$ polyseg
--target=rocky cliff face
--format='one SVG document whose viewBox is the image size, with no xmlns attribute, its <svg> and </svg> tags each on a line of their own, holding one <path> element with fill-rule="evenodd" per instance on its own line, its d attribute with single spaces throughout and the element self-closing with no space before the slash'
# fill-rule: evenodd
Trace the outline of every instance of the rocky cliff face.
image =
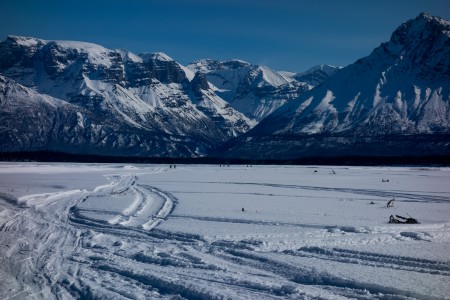
<svg viewBox="0 0 450 300">
<path fill-rule="evenodd" d="M 288 76 L 264 66 L 252 65 L 246 62 L 238 60 L 219 61 L 211 60 L 200 60 L 186 66 L 191 70 L 205 75 L 207 81 L 211 83 L 211 87 L 217 95 L 224 99 L 235 109 L 243 113 L 249 118 L 253 119 L 258 122 L 287 102 L 295 98 L 310 87 L 307 83 L 301 82 L 292 77 Z"/>
<path fill-rule="evenodd" d="M 112 156 L 143 156 L 166 157 L 189 157 L 202 155 L 204 150 L 200 142 L 203 137 L 199 136 L 168 135 L 166 131 L 156 128 L 152 129 L 137 127 L 117 119 L 114 115 L 102 114 L 93 111 L 89 108 L 84 108 L 50 96 L 38 93 L 34 90 L 23 86 L 10 79 L 0 75 L 0 104 L 2 124 L 0 126 L 0 142 L 3 151 L 24 151 L 51 150 L 71 153 L 107 155 Z"/>
<path fill-rule="evenodd" d="M 110 142 L 115 145 L 110 152 L 104 137 L 92 135 L 88 140 L 82 138 L 84 131 L 78 136 L 78 131 L 66 132 L 72 136 L 69 140 L 53 138 L 53 142 L 38 146 L 27 143 L 16 143 L 16 147 L 8 143 L 2 144 L 2 151 L 39 149 L 78 149 L 89 148 L 91 153 L 125 155 L 180 156 L 195 156 L 204 155 L 208 149 L 230 138 L 238 135 L 250 129 L 255 124 L 243 115 L 232 108 L 199 80 L 194 80 L 194 74 L 164 54 L 160 53 L 136 55 L 125 50 L 111 50 L 89 43 L 62 41 L 47 41 L 31 38 L 10 36 L 0 44 L 0 74 L 4 75 L 4 80 L 12 79 L 15 84 L 32 89 L 35 95 L 48 96 L 72 105 L 66 110 L 85 114 L 87 121 L 95 119 L 98 126 L 104 125 L 111 130 L 106 140 L 118 139 L 122 142 Z M 31 134 L 27 129 L 31 126 L 29 119 L 23 118 L 21 127 L 16 123 L 16 139 L 23 139 Z M 3 123 L 2 130 L 6 137 L 14 129 Z M 48 109 L 42 107 L 41 115 L 43 119 L 51 119 L 55 115 L 46 115 Z M 142 145 L 139 151 L 131 150 L 137 144 L 142 144 L 144 135 L 148 145 Z M 7 101 L 0 114 L 6 114 L 12 101 Z M 34 103 L 34 109 L 40 111 L 42 102 Z M 49 130 L 47 140 L 56 133 Z M 162 140 L 165 146 L 158 146 Z"/>
<path fill-rule="evenodd" d="M 229 155 L 250 157 L 259 149 L 272 157 L 287 155 L 291 157 L 306 155 L 328 156 L 349 154 L 362 155 L 403 155 L 407 153 L 415 155 L 423 155 L 441 153 L 450 153 L 450 54 L 450 23 L 442 19 L 425 14 L 421 14 L 416 18 L 401 25 L 392 35 L 390 41 L 382 44 L 369 55 L 342 69 L 322 84 L 291 101 L 269 116 L 243 137 L 230 146 Z"/>
</svg>

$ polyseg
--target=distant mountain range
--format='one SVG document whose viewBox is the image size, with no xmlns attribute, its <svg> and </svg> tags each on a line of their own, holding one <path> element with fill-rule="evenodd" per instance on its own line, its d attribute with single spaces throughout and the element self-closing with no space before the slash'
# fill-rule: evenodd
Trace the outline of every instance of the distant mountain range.
<svg viewBox="0 0 450 300">
<path fill-rule="evenodd" d="M 144 53 L 137 55 L 125 50 L 110 50 L 94 44 L 68 41 L 47 41 L 34 38 L 9 36 L 0 45 L 0 152 L 49 150 L 72 153 L 122 156 L 165 157 L 197 157 L 209 155 L 221 157 L 264 159 L 289 159 L 308 156 L 372 155 L 377 156 L 414 155 L 450 155 L 450 22 L 424 13 L 397 28 L 389 41 L 380 45 L 369 55 L 344 68 L 322 65 L 301 73 L 282 72 L 238 60 L 219 61 L 205 59 L 183 66 L 163 53 Z"/>
<path fill-rule="evenodd" d="M 162 53 L 142 54 L 138 56 L 123 50 L 109 50 L 97 45 L 77 42 L 45 41 L 37 39 L 10 36 L 0 44 L 0 69 L 2 84 L 2 105 L 1 114 L 3 122 L 0 131 L 0 139 L 3 151 L 39 150 L 44 149 L 82 153 L 113 155 L 172 156 L 203 156 L 209 148 L 249 130 L 256 123 L 234 109 L 211 90 L 201 74 L 197 76 Z M 17 118 L 17 114 L 30 115 L 29 118 Z M 62 106 L 65 113 L 61 117 Z"/>
<path fill-rule="evenodd" d="M 235 109 L 258 122 L 260 121 L 290 100 L 297 98 L 300 94 L 308 90 L 324 81 L 334 73 L 338 68 L 331 66 L 324 65 L 315 67 L 303 73 L 299 73 L 277 72 L 265 66 L 256 65 L 252 65 L 246 62 L 238 60 L 219 61 L 211 60 L 200 60 L 188 65 L 187 68 L 196 73 L 204 74 L 211 87 L 217 95 L 226 100 Z"/>
</svg>

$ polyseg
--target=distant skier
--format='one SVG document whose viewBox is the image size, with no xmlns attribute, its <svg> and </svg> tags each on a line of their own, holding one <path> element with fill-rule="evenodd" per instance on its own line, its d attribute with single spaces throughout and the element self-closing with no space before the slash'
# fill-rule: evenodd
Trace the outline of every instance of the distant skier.
<svg viewBox="0 0 450 300">
<path fill-rule="evenodd" d="M 395 199 L 394 197 L 393 199 L 387 202 L 387 208 L 394 207 L 394 203 Z"/>
</svg>

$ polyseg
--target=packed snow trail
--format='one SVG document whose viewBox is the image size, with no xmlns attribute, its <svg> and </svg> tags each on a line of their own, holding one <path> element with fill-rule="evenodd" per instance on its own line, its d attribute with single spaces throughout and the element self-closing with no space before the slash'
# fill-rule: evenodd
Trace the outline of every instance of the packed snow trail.
<svg viewBox="0 0 450 300">
<path fill-rule="evenodd" d="M 240 167 L 222 169 L 211 166 L 180 167 L 169 171 L 167 167 L 122 168 L 98 166 L 110 183 L 88 189 L 73 189 L 15 197 L 11 188 L 4 189 L 0 195 L 0 299 L 225 299 L 444 299 L 449 296 L 450 260 L 446 251 L 450 242 L 448 214 L 450 191 L 437 185 L 426 190 L 413 191 L 398 184 L 390 191 L 378 178 L 381 170 L 339 169 L 340 177 L 320 172 L 312 177 L 310 168 L 262 167 L 251 169 Z M 384 203 L 394 193 L 400 205 L 406 206 L 416 212 L 430 210 L 422 218 L 425 224 L 387 224 L 387 216 L 400 208 L 387 209 Z M 428 173 L 424 171 L 412 179 L 416 173 L 402 169 L 407 177 L 398 177 L 398 182 L 408 177 L 419 190 L 424 179 L 431 185 L 441 178 L 446 183 L 449 175 L 442 172 Z M 60 185 L 52 182 L 51 187 L 70 186 L 63 181 Z M 245 213 L 240 210 L 241 204 L 246 206 Z M 365 176 L 363 182 L 355 182 Z"/>
<path fill-rule="evenodd" d="M 6 255 L 2 259 L 2 265 L 4 269 L 2 276 L 1 296 L 11 295 L 20 298 L 50 299 L 54 297 L 82 297 L 89 296 L 89 288 L 86 290 L 79 276 L 81 269 L 77 264 L 82 257 L 81 253 L 85 247 L 86 241 L 95 236 L 94 232 L 75 223 L 90 224 L 92 229 L 107 227 L 112 228 L 116 226 L 120 228 L 132 226 L 138 230 L 150 230 L 156 227 L 170 213 L 174 206 L 172 199 L 161 192 L 154 189 L 136 186 L 136 175 L 110 176 L 111 184 L 96 187 L 92 192 L 81 190 L 24 196 L 15 201 L 15 207 L 8 211 L 9 217 L 0 227 L 2 234 L 3 249 Z M 92 202 L 99 199 L 106 201 L 112 198 L 123 200 L 132 196 L 136 200 L 129 202 L 122 213 L 118 211 L 106 212 L 100 209 L 96 213 L 100 218 L 96 220 L 83 215 L 83 213 L 94 215 L 94 210 L 87 212 L 77 206 L 86 207 L 85 203 Z M 110 220 L 104 218 L 104 214 L 110 215 Z"/>
</svg>

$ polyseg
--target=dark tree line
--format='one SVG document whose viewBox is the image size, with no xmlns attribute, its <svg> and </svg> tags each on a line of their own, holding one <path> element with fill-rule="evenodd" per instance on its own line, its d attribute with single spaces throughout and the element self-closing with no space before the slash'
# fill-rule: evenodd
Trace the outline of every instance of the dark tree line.
<svg viewBox="0 0 450 300">
<path fill-rule="evenodd" d="M 307 157 L 301 157 L 294 159 L 258 159 L 258 160 L 234 158 L 212 157 L 184 158 L 157 157 L 117 156 L 107 156 L 78 154 L 49 151 L 36 151 L 34 152 L 0 152 L 0 161 L 18 161 L 55 162 L 105 163 L 167 164 L 215 164 L 234 165 L 238 164 L 245 165 L 325 165 L 367 165 L 372 166 L 393 165 L 430 166 L 434 165 L 439 166 L 450 166 L 450 156 L 445 155 L 443 156 L 355 156 L 315 157 L 311 156 Z"/>
</svg>

